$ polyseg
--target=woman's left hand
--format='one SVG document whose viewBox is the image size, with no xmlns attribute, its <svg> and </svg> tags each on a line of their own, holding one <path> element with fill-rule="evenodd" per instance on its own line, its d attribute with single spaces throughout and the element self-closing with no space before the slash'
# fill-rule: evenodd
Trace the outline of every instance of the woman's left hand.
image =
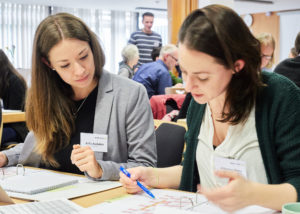
<svg viewBox="0 0 300 214">
<path fill-rule="evenodd" d="M 218 206 L 222 209 L 228 212 L 232 212 L 247 206 L 254 204 L 254 201 L 252 183 L 237 173 L 230 171 L 216 171 L 215 175 L 222 178 L 229 178 L 229 183 L 224 186 L 212 189 L 204 189 L 200 187 L 198 191 L 204 195 L 208 200 L 212 202 Z"/>
<path fill-rule="evenodd" d="M 87 172 L 89 176 L 93 177 L 94 178 L 100 178 L 102 175 L 102 170 L 95 157 L 94 151 L 88 146 L 81 147 L 80 145 L 73 145 L 73 149 L 71 155 L 71 162 L 76 165 L 79 169 L 79 170 L 83 172 Z"/>
</svg>

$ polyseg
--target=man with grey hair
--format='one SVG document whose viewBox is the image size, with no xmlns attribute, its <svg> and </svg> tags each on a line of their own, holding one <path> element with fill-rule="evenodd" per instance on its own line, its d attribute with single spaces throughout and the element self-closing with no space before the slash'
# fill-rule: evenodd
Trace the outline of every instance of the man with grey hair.
<svg viewBox="0 0 300 214">
<path fill-rule="evenodd" d="M 146 63 L 141 66 L 136 73 L 132 79 L 144 85 L 147 91 L 149 99 L 154 95 L 165 94 L 165 87 L 172 87 L 172 81 L 171 76 L 169 71 L 173 69 L 177 65 L 178 51 L 176 46 L 172 44 L 167 45 L 163 46 L 160 52 L 159 58 L 157 61 L 150 63 Z"/>
</svg>

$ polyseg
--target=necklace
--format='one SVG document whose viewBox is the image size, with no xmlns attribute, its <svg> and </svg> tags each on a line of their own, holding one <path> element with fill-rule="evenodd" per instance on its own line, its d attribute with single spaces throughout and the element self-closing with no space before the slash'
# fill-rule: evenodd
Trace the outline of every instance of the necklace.
<svg viewBox="0 0 300 214">
<path fill-rule="evenodd" d="M 76 111 L 73 111 L 73 116 L 76 117 L 78 112 L 79 112 L 85 102 L 88 97 L 88 95 L 81 103 L 79 107 L 78 107 Z"/>
</svg>

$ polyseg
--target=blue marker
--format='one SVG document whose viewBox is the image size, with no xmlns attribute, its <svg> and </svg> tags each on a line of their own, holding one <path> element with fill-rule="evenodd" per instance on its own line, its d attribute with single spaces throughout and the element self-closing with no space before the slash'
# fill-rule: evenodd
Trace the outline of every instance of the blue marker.
<svg viewBox="0 0 300 214">
<path fill-rule="evenodd" d="M 155 196 L 142 184 L 137 180 L 137 182 L 136 180 L 138 186 L 145 192 L 154 199 L 155 199 Z M 123 173 L 128 177 L 129 177 L 130 179 L 131 175 L 126 169 L 121 166 L 120 165 L 120 169 L 122 172 Z"/>
</svg>

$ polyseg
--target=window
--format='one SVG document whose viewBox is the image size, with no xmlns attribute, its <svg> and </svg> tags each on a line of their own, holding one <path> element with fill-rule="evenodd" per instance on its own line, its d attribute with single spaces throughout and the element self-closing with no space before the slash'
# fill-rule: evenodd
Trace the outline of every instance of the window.
<svg viewBox="0 0 300 214">
<path fill-rule="evenodd" d="M 98 35 L 100 43 L 104 51 L 106 58 L 105 69 L 113 73 L 118 73 L 118 63 L 122 60 L 121 55 L 121 51 L 125 45 L 126 46 L 131 33 L 136 31 L 137 13 L 133 12 L 100 10 L 98 9 L 89 9 L 53 7 L 34 5 L 28 5 L 9 3 L 0 3 L 0 47 L 5 51 L 16 68 L 20 68 L 27 69 L 31 68 L 32 49 L 35 31 L 40 22 L 51 13 L 68 12 L 80 18 Z M 167 12 L 163 12 L 155 15 L 153 30 L 162 35 L 163 44 L 167 43 L 168 28 L 167 27 Z"/>
</svg>

